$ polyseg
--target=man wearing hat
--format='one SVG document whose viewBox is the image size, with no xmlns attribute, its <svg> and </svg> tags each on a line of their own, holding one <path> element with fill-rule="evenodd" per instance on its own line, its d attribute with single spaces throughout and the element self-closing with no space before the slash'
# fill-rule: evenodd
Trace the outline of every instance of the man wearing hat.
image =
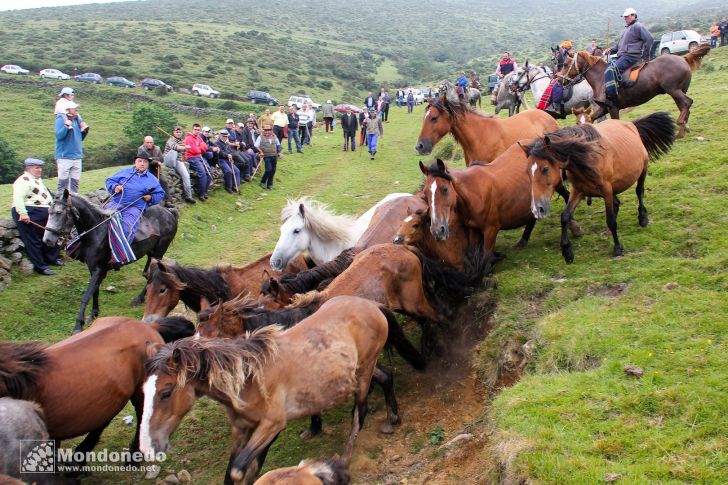
<svg viewBox="0 0 728 485">
<path fill-rule="evenodd" d="M 630 7 L 624 11 L 623 16 L 625 23 L 625 29 L 618 41 L 616 47 L 606 48 L 605 53 L 616 53 L 617 58 L 615 66 L 619 73 L 623 73 L 643 58 L 646 62 L 649 58 L 650 50 L 653 44 L 653 36 L 641 22 L 637 21 L 637 13 L 635 9 Z"/>
<path fill-rule="evenodd" d="M 25 171 L 16 180 L 13 184 L 13 205 L 11 211 L 12 218 L 16 224 L 20 237 L 25 246 L 27 256 L 33 265 L 34 271 L 42 275 L 52 275 L 56 273 L 49 269 L 47 265 L 63 266 L 63 262 L 59 258 L 59 246 L 49 247 L 42 243 L 43 229 L 47 222 L 49 209 L 53 201 L 50 193 L 44 184 L 41 177 L 44 161 L 28 157 L 24 162 Z"/>
<path fill-rule="evenodd" d="M 327 100 L 322 109 L 324 124 L 325 122 L 325 132 L 334 131 L 332 124 L 334 119 L 335 114 L 334 107 L 331 100 Z"/>
<path fill-rule="evenodd" d="M 55 155 L 58 173 L 58 192 L 68 189 L 73 193 L 78 193 L 82 166 L 83 151 L 82 144 L 84 137 L 80 124 L 78 113 L 78 105 L 72 101 L 68 101 L 65 106 L 67 120 L 59 116 L 55 120 Z"/>
<path fill-rule="evenodd" d="M 163 162 L 163 156 L 160 147 L 156 146 L 152 136 L 145 136 L 142 145 L 138 147 L 136 156 L 139 158 L 143 158 L 149 161 L 149 172 L 158 179 L 160 184 L 165 192 L 165 194 L 169 194 L 168 184 L 161 169 L 161 166 Z"/>
<path fill-rule="evenodd" d="M 350 105 L 347 105 L 345 114 L 341 118 L 341 125 L 344 136 L 344 151 L 347 151 L 349 146 L 351 147 L 351 151 L 355 151 L 356 147 L 356 135 L 358 128 L 358 123 L 357 116 L 353 113 Z"/>
<path fill-rule="evenodd" d="M 218 165 L 223 172 L 225 190 L 230 193 L 239 193 L 239 186 L 241 179 L 240 171 L 234 162 L 234 151 L 229 142 L 229 131 L 226 129 L 221 129 L 218 138 L 213 144 L 213 148 L 218 149 Z"/>
</svg>

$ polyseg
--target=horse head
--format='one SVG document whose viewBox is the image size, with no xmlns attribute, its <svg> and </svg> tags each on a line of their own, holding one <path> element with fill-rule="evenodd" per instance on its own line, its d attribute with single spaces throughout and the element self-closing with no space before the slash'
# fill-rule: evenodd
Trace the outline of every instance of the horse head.
<svg viewBox="0 0 728 485">
<path fill-rule="evenodd" d="M 407 216 L 401 224 L 393 240 L 394 244 L 416 245 L 423 240 L 423 229 L 427 222 L 429 216 L 428 209 L 422 209 L 420 208 L 413 211 L 409 206 L 407 209 Z"/>
<path fill-rule="evenodd" d="M 422 126 L 415 148 L 418 154 L 423 155 L 427 155 L 431 153 L 434 146 L 446 135 L 450 132 L 452 126 L 451 122 L 450 115 L 444 107 L 444 103 L 448 103 L 442 95 L 439 99 L 430 103 L 426 111 Z"/>
<path fill-rule="evenodd" d="M 562 181 L 562 167 L 555 162 L 551 151 L 551 144 L 549 136 L 547 135 L 530 144 L 524 145 L 518 142 L 518 145 L 525 151 L 527 158 L 527 172 L 531 182 L 531 193 L 532 197 L 531 206 L 531 211 L 536 219 L 542 219 L 546 217 L 550 209 L 550 200 L 556 188 Z"/>
<path fill-rule="evenodd" d="M 55 245 L 61 236 L 70 234 L 74 226 L 75 221 L 79 216 L 78 209 L 73 206 L 73 196 L 66 188 L 60 198 L 56 199 L 49 209 L 49 214 L 42 240 L 44 244 L 51 246 Z"/>
<path fill-rule="evenodd" d="M 198 315 L 198 320 L 199 322 L 196 335 L 199 337 L 212 338 L 219 338 L 223 324 L 223 311 L 224 313 L 223 303 L 219 303 L 219 304 L 202 308 Z"/>
<path fill-rule="evenodd" d="M 576 124 L 579 125 L 592 124 L 593 120 L 591 116 L 592 112 L 591 106 L 585 107 L 587 108 L 581 107 L 572 107 L 572 113 L 576 118 Z"/>
<path fill-rule="evenodd" d="M 168 266 L 158 259 L 152 259 L 149 266 L 146 290 L 146 299 L 144 315 L 141 321 L 150 322 L 162 318 L 169 314 L 179 302 L 181 296 L 181 292 L 186 286 L 174 273 L 174 266 Z"/>
<path fill-rule="evenodd" d="M 453 180 L 445 163 L 441 160 L 437 158 L 436 162 L 427 167 L 420 161 L 419 165 L 421 170 L 426 177 L 424 191 L 424 195 L 429 205 L 430 219 L 430 230 L 433 237 L 440 242 L 449 239 L 449 224 L 450 212 L 454 210 L 457 200 L 457 195 L 453 185 Z"/>
<path fill-rule="evenodd" d="M 287 206 L 283 208 L 284 221 L 280 228 L 280 236 L 270 259 L 270 264 L 273 270 L 280 272 L 284 270 L 288 263 L 299 254 L 308 250 L 311 240 L 308 226 L 306 222 L 306 212 L 305 205 L 306 201 L 302 199 L 293 211 L 290 207 L 294 201 L 289 200 Z"/>
</svg>

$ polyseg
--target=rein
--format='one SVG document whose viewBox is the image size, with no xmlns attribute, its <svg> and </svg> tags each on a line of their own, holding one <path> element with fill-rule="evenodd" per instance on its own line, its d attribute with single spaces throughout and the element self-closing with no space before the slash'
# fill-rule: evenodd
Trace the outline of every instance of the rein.
<svg viewBox="0 0 728 485">
<path fill-rule="evenodd" d="M 138 201 L 148 194 L 143 194 L 125 206 L 119 209 L 115 210 L 112 214 L 108 216 L 100 222 L 89 229 L 79 234 L 75 239 L 79 239 L 90 232 L 94 230 L 103 224 L 109 221 L 113 215 L 126 209 L 131 206 Z M 60 235 L 59 231 L 51 231 Z"/>
<path fill-rule="evenodd" d="M 562 86 L 567 87 L 577 84 L 582 81 L 586 73 L 591 69 L 592 65 L 587 63 L 586 69 L 580 73 L 578 61 L 579 52 L 577 50 L 572 58 L 568 70 L 565 72 L 570 72 L 573 66 L 576 70 L 576 75 L 570 78 L 566 75 L 561 75 L 559 72 L 555 75 L 562 78 Z"/>
</svg>

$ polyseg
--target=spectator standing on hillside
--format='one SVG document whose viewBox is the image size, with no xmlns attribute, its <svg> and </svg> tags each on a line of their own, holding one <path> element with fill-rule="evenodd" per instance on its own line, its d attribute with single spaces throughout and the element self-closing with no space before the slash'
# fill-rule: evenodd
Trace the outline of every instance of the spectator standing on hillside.
<svg viewBox="0 0 728 485">
<path fill-rule="evenodd" d="M 721 21 L 718 25 L 720 30 L 721 36 L 720 47 L 724 46 L 728 44 L 728 19 L 727 17 L 723 17 Z"/>
<path fill-rule="evenodd" d="M 391 98 L 388 93 L 387 91 L 384 91 L 382 98 L 383 104 L 382 112 L 383 114 L 383 118 L 384 122 L 388 122 L 388 118 L 389 110 L 391 102 Z"/>
<path fill-rule="evenodd" d="M 137 150 L 136 158 L 143 158 L 149 160 L 149 172 L 158 179 L 161 186 L 167 195 L 169 193 L 168 184 L 162 172 L 161 167 L 163 163 L 163 157 L 161 149 L 155 145 L 153 136 L 145 136 L 143 143 Z"/>
<path fill-rule="evenodd" d="M 208 190 L 212 183 L 210 169 L 207 165 L 206 161 L 202 158 L 202 153 L 206 152 L 208 148 L 200 136 L 201 127 L 198 123 L 192 124 L 192 131 L 187 133 L 185 140 L 186 149 L 185 154 L 186 159 L 190 166 L 197 173 L 198 189 L 198 196 L 201 201 L 208 200 Z"/>
<path fill-rule="evenodd" d="M 288 124 L 288 118 L 287 114 L 283 105 L 279 105 L 277 111 L 273 113 L 272 117 L 273 121 L 273 127 L 274 133 L 277 137 L 280 143 L 282 141 L 285 129 Z"/>
<path fill-rule="evenodd" d="M 313 129 L 316 125 L 316 112 L 311 104 L 304 104 L 303 110 L 298 114 L 302 115 L 301 120 L 302 124 L 304 115 L 306 119 L 306 131 L 307 137 L 303 143 L 310 146 L 313 133 Z"/>
<path fill-rule="evenodd" d="M 370 159 L 373 160 L 375 155 L 377 152 L 377 146 L 379 138 L 383 136 L 383 125 L 381 119 L 376 114 L 376 110 L 371 109 L 369 113 L 369 117 L 365 119 L 362 129 L 366 131 L 366 137 L 368 150 L 370 154 Z"/>
<path fill-rule="evenodd" d="M 332 124 L 335 114 L 334 107 L 331 100 L 327 100 L 325 105 L 324 105 L 322 110 L 323 118 L 325 125 L 325 132 L 334 131 Z"/>
<path fill-rule="evenodd" d="M 718 39 L 721 33 L 720 28 L 716 22 L 714 22 L 711 27 L 710 29 L 711 43 L 711 47 L 712 49 L 716 48 L 718 43 Z"/>
<path fill-rule="evenodd" d="M 28 258 L 33 265 L 34 271 L 42 275 L 54 276 L 55 272 L 49 269 L 47 265 L 63 266 L 63 262 L 59 258 L 59 246 L 46 246 L 42 241 L 44 230 L 37 226 L 44 227 L 47 222 L 50 207 L 53 202 L 51 194 L 44 184 L 41 177 L 44 161 L 37 159 L 29 158 L 24 161 L 24 172 L 13 182 L 13 203 L 11 211 L 11 215 L 25 248 Z"/>
<path fill-rule="evenodd" d="M 268 190 L 272 189 L 277 163 L 282 147 L 279 141 L 273 132 L 271 125 L 263 125 L 263 133 L 256 139 L 255 146 L 262 154 L 265 171 L 261 179 L 260 186 Z"/>
<path fill-rule="evenodd" d="M 164 165 L 173 170 L 180 178 L 182 182 L 184 200 L 191 204 L 197 203 L 192 197 L 191 183 L 188 166 L 185 157 L 186 146 L 183 139 L 183 130 L 181 126 L 176 126 L 173 132 L 173 136 L 169 137 L 165 144 L 164 157 Z"/>
<path fill-rule="evenodd" d="M 407 105 L 408 113 L 412 113 L 415 105 L 415 100 L 414 95 L 411 89 L 409 89 L 407 95 L 406 99 Z"/>
<path fill-rule="evenodd" d="M 372 92 L 370 91 L 367 96 L 364 100 L 364 105 L 366 108 L 367 113 L 371 108 L 375 108 L 376 106 L 376 98 L 372 96 Z"/>
<path fill-rule="evenodd" d="M 289 154 L 292 153 L 292 148 L 291 141 L 294 140 L 296 147 L 298 153 L 303 153 L 301 142 L 299 134 L 299 116 L 297 110 L 295 106 L 289 107 L 288 120 L 288 150 Z"/>
<path fill-rule="evenodd" d="M 75 102 L 71 101 L 65 104 L 67 120 L 59 116 L 55 121 L 55 153 L 58 175 L 58 191 L 61 192 L 67 188 L 73 193 L 78 193 L 82 166 L 83 150 L 82 146 L 83 136 L 78 116 L 78 106 Z M 70 125 L 65 124 L 70 120 Z"/>
<path fill-rule="evenodd" d="M 364 107 L 358 116 L 359 125 L 360 129 L 359 146 L 364 146 L 366 139 L 365 128 L 364 123 L 368 116 L 369 110 Z"/>
<path fill-rule="evenodd" d="M 263 113 L 258 119 L 258 123 L 259 127 L 261 127 L 265 125 L 269 125 L 273 126 L 273 121 L 270 109 L 269 108 L 265 108 Z"/>
<path fill-rule="evenodd" d="M 234 162 L 233 154 L 234 149 L 229 143 L 229 133 L 227 129 L 221 129 L 218 135 L 218 139 L 212 144 L 217 148 L 218 158 L 218 165 L 222 171 L 224 180 L 225 190 L 230 193 L 239 193 L 239 185 L 241 182 L 241 176 L 240 171 Z"/>
<path fill-rule="evenodd" d="M 356 141 L 355 141 L 358 128 L 357 116 L 352 111 L 351 106 L 346 106 L 346 113 L 342 115 L 341 122 L 344 138 L 344 146 L 343 150 L 346 151 L 350 145 L 352 151 L 356 151 Z"/>
<path fill-rule="evenodd" d="M 398 107 L 400 107 L 404 106 L 405 96 L 404 90 L 400 89 L 396 92 L 396 102 Z"/>
</svg>

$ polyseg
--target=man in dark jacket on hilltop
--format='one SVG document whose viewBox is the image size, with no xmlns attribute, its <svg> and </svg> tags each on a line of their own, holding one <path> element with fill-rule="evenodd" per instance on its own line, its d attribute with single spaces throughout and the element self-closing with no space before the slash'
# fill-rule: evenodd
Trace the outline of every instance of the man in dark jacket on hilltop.
<svg viewBox="0 0 728 485">
<path fill-rule="evenodd" d="M 346 112 L 341 119 L 341 124 L 344 136 L 344 151 L 348 150 L 349 144 L 351 147 L 351 151 L 355 151 L 356 147 L 356 135 L 358 128 L 358 123 L 357 116 L 352 111 L 351 107 L 347 105 Z"/>
</svg>

